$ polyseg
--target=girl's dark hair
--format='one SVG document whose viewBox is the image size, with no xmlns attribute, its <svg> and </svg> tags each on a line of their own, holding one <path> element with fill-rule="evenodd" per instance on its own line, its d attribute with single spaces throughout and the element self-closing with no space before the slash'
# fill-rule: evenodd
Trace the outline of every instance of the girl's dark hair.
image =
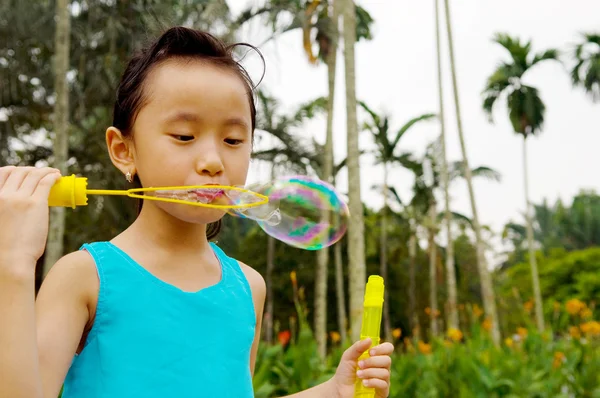
<svg viewBox="0 0 600 398">
<path fill-rule="evenodd" d="M 131 137 L 133 133 L 133 125 L 138 114 L 147 99 L 144 90 L 145 81 L 152 70 L 163 62 L 170 59 L 191 60 L 200 60 L 230 71 L 238 75 L 246 87 L 251 113 L 252 135 L 254 134 L 256 118 L 256 110 L 254 98 L 254 91 L 256 87 L 244 67 L 233 56 L 234 49 L 239 46 L 245 46 L 256 51 L 264 62 L 264 59 L 258 49 L 246 43 L 239 43 L 227 45 L 209 33 L 184 27 L 173 27 L 164 32 L 156 41 L 136 54 L 128 63 L 117 89 L 117 96 L 113 113 L 113 126 L 119 129 L 124 137 Z M 210 241 L 217 236 L 221 228 L 221 220 L 207 225 L 207 237 Z M 136 186 L 141 186 L 141 182 L 136 174 L 135 181 Z M 138 214 L 142 206 L 141 200 L 138 207 Z"/>
</svg>

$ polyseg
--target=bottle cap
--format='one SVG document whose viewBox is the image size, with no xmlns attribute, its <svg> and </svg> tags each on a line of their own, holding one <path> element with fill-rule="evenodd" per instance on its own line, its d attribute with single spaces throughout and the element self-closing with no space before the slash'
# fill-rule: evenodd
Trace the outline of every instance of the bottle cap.
<svg viewBox="0 0 600 398">
<path fill-rule="evenodd" d="M 56 207 L 70 207 L 74 208 L 77 206 L 83 206 L 87 205 L 87 196 L 86 192 L 87 186 L 87 178 L 83 177 L 77 177 L 74 175 L 61 177 L 51 189 L 48 201 L 49 206 Z"/>
</svg>

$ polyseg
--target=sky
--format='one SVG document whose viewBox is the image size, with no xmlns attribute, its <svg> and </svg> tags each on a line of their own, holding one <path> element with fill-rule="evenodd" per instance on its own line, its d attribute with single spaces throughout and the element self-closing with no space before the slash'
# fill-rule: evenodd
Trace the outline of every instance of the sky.
<svg viewBox="0 0 600 398">
<path fill-rule="evenodd" d="M 505 32 L 531 42 L 535 52 L 550 48 L 569 49 L 579 40 L 581 32 L 600 31 L 600 2 L 595 0 L 575 0 L 568 3 L 563 0 L 506 0 L 500 1 L 464 0 L 450 2 L 460 103 L 468 156 L 472 167 L 484 165 L 494 168 L 502 174 L 502 182 L 475 181 L 474 186 L 480 220 L 498 234 L 509 220 L 523 222 L 524 201 L 522 139 L 512 132 L 504 103 L 496 109 L 493 125 L 483 111 L 481 94 L 486 80 L 498 63 L 506 57 L 505 50 L 491 41 L 495 32 Z M 412 117 L 438 110 L 435 40 L 434 1 L 382 0 L 359 1 L 374 17 L 373 40 L 356 44 L 356 95 L 372 108 L 390 114 L 393 132 Z M 538 66 L 525 76 L 525 82 L 538 88 L 546 107 L 546 122 L 540 135 L 528 141 L 528 158 L 531 202 L 538 203 L 546 198 L 552 205 L 559 198 L 568 203 L 582 189 L 600 190 L 600 158 L 597 154 L 600 141 L 600 103 L 594 104 L 582 90 L 573 88 L 567 70 L 570 60 L 565 65 L 549 62 Z M 309 66 L 302 50 L 301 34 L 295 31 L 261 47 L 266 63 L 266 76 L 262 85 L 288 109 L 327 93 L 325 65 Z M 445 24 L 442 28 L 443 80 L 448 160 L 459 160 L 461 156 L 455 119 Z M 346 120 L 343 58 L 338 58 L 334 126 L 335 157 L 338 161 L 346 155 Z M 361 197 L 373 208 L 381 207 L 382 200 L 371 186 L 382 181 L 381 167 L 373 165 L 373 159 L 367 156 L 361 159 Z M 422 154 L 427 144 L 439 134 L 439 123 L 429 122 L 415 127 L 403 138 L 400 150 Z M 457 180 L 451 187 L 451 208 L 467 215 L 471 213 L 466 183 Z M 390 173 L 390 183 L 397 188 L 405 201 L 409 199 L 412 180 L 409 172 L 397 168 Z M 323 119 L 308 124 L 300 133 L 324 142 L 325 124 Z M 243 39 L 258 46 L 264 38 L 265 27 L 253 25 L 243 31 Z M 235 13 L 258 0 L 232 0 L 230 5 Z M 250 179 L 264 179 L 266 171 L 262 165 L 253 164 Z M 367 133 L 362 133 L 360 141 L 361 149 L 370 149 L 374 146 Z M 347 190 L 347 178 L 344 172 L 339 179 L 342 193 Z M 366 115 L 359 113 L 359 125 Z M 252 73 L 258 74 L 258 68 L 251 68 Z"/>
</svg>

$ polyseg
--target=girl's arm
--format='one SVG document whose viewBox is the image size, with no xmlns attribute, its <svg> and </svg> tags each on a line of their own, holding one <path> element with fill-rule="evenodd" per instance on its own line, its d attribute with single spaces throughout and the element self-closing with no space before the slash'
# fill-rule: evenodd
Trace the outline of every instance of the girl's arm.
<svg viewBox="0 0 600 398">
<path fill-rule="evenodd" d="M 97 281 L 90 277 L 93 264 L 89 267 L 84 263 L 91 261 L 85 253 L 74 253 L 65 257 L 54 265 L 45 280 L 34 305 L 34 274 L 27 276 L 20 276 L 5 274 L 0 277 L 0 306 L 1 322 L 4 326 L 0 328 L 0 346 L 4 352 L 0 356 L 0 396 L 15 398 L 52 398 L 57 397 L 76 351 L 89 318 L 88 306 L 90 290 Z"/>
<path fill-rule="evenodd" d="M 43 398 L 52 398 L 57 397 L 83 336 L 84 332 L 93 323 L 99 283 L 92 257 L 86 252 L 80 251 L 69 254 L 57 262 L 52 268 L 45 279 L 36 299 L 36 315 L 37 337 L 43 394 Z"/>
</svg>

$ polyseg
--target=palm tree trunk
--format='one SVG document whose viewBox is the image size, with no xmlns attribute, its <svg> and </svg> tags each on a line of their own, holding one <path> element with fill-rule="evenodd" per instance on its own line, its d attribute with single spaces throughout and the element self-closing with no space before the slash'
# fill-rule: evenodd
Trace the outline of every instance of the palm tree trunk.
<svg viewBox="0 0 600 398">
<path fill-rule="evenodd" d="M 526 217 L 526 228 L 528 244 L 529 258 L 532 276 L 533 291 L 534 295 L 536 316 L 536 323 L 539 331 L 543 332 L 545 328 L 544 323 L 542 300 L 537 265 L 532 224 L 531 209 L 529 198 L 528 167 L 527 164 L 527 139 L 524 135 L 523 142 L 523 162 L 524 184 L 526 207 L 525 213 Z"/>
<path fill-rule="evenodd" d="M 268 344 L 273 342 L 273 323 L 274 319 L 273 308 L 273 288 L 272 277 L 274 269 L 275 259 L 275 238 L 269 235 L 267 238 L 267 258 L 265 282 L 266 286 L 266 300 L 265 311 L 263 316 L 263 320 L 265 332 L 265 340 Z M 271 170 L 271 181 L 275 180 L 275 164 L 273 164 Z"/>
<path fill-rule="evenodd" d="M 409 313 L 410 325 L 413 336 L 419 338 L 419 322 L 416 304 L 416 259 L 417 245 L 416 232 L 412 224 L 410 228 L 409 249 Z"/>
<path fill-rule="evenodd" d="M 366 274 L 364 240 L 364 226 L 363 205 L 361 199 L 361 185 L 359 159 L 357 111 L 355 64 L 356 20 L 354 0 L 344 0 L 343 17 L 344 57 L 345 65 L 347 125 L 347 158 L 349 197 L 349 209 L 352 216 L 349 221 L 348 234 L 349 282 L 351 337 L 353 341 L 359 340 L 362 318 L 364 292 L 366 281 Z"/>
<path fill-rule="evenodd" d="M 432 200 L 429 207 L 429 222 L 430 224 L 428 228 L 429 236 L 429 240 L 428 244 L 429 248 L 429 274 L 430 296 L 430 325 L 431 333 L 434 337 L 438 335 L 437 312 L 438 314 L 437 295 L 437 255 L 435 239 L 436 231 L 436 220 L 437 216 L 435 200 Z"/>
<path fill-rule="evenodd" d="M 327 115 L 326 138 L 324 153 L 323 180 L 331 183 L 333 168 L 333 121 L 336 65 L 337 53 L 338 24 L 339 17 L 337 7 L 334 0 L 332 14 L 332 21 L 329 32 L 331 36 L 331 45 L 326 59 L 328 75 L 328 96 Z M 317 266 L 315 282 L 315 334 L 317 343 L 318 353 L 321 359 L 325 359 L 327 347 L 327 288 L 329 253 L 328 248 L 323 248 L 317 254 Z M 327 219 L 330 215 L 325 213 L 323 218 Z"/>
<path fill-rule="evenodd" d="M 344 281 L 342 257 L 342 244 L 339 242 L 334 245 L 335 269 L 336 292 L 337 302 L 338 322 L 338 326 L 341 338 L 341 341 L 345 343 L 347 340 L 347 318 L 345 302 Z"/>
<path fill-rule="evenodd" d="M 388 273 L 387 254 L 387 209 L 388 205 L 387 200 L 388 186 L 387 182 L 388 178 L 388 165 L 384 163 L 384 172 L 383 195 L 384 202 L 381 212 L 380 259 L 380 274 L 384 280 L 387 280 Z M 389 309 L 389 288 L 384 291 L 383 315 L 384 331 L 384 335 L 385 341 L 392 341 L 390 316 Z"/>
<path fill-rule="evenodd" d="M 71 29 L 70 25 L 69 0 L 57 0 L 56 5 L 56 11 L 57 21 L 55 35 L 55 79 L 56 101 L 54 115 L 53 166 L 60 170 L 62 174 L 66 176 L 67 168 L 69 121 L 69 89 L 66 77 L 69 68 L 70 34 Z M 50 219 L 47 243 L 43 269 L 44 277 L 63 254 L 65 222 L 65 211 L 63 207 L 55 207 L 50 209 Z"/>
<path fill-rule="evenodd" d="M 436 39 L 437 55 L 438 79 L 439 113 L 441 132 L 442 155 L 441 170 L 441 177 L 444 194 L 444 199 L 445 221 L 447 241 L 446 258 L 446 270 L 448 297 L 447 319 L 448 327 L 458 329 L 459 325 L 457 306 L 457 295 L 456 276 L 454 268 L 454 252 L 451 220 L 449 190 L 449 184 L 446 143 L 445 122 L 443 99 L 443 82 L 442 77 L 441 54 L 440 22 L 439 17 L 439 0 L 435 0 Z"/>
<path fill-rule="evenodd" d="M 486 262 L 481 232 L 472 181 L 472 175 L 468 160 L 462 125 L 454 55 L 450 12 L 448 0 L 445 0 L 446 19 L 451 71 L 458 132 L 459 136 L 461 149 L 465 170 L 465 175 L 467 183 L 473 218 L 473 228 L 475 233 L 478 271 L 480 275 L 481 286 L 483 302 L 486 316 L 490 321 L 492 326 L 491 331 L 493 341 L 496 345 L 500 344 L 501 337 L 498 322 L 497 310 L 495 300 L 495 296 L 492 285 L 491 278 Z"/>
</svg>

